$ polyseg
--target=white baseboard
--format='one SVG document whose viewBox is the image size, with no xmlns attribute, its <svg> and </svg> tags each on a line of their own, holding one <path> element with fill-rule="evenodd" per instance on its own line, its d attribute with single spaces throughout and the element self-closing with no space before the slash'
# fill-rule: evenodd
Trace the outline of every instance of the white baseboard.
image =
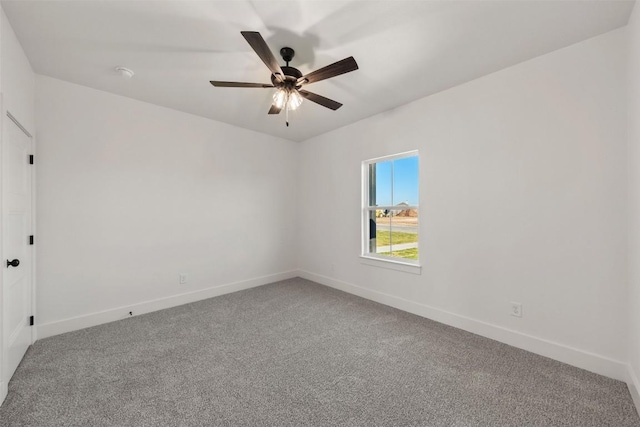
<svg viewBox="0 0 640 427">
<path fill-rule="evenodd" d="M 111 309 L 47 323 L 36 325 L 38 339 L 41 339 L 114 321 L 130 317 L 128 313 L 133 312 L 134 316 L 169 308 L 210 298 L 271 283 L 299 276 L 297 271 L 288 271 L 281 273 L 259 277 L 200 290 L 157 299 Z"/>
<path fill-rule="evenodd" d="M 628 368 L 627 364 L 610 358 L 533 336 L 492 324 L 391 295 L 368 289 L 321 275 L 302 270 L 299 270 L 299 276 L 306 279 L 349 293 L 460 329 L 504 343 L 577 367 L 618 380 L 627 382 L 628 374 Z"/>
<path fill-rule="evenodd" d="M 628 375 L 627 384 L 631 395 L 637 410 L 638 414 L 640 414 L 640 383 L 639 379 L 631 365 L 628 365 Z"/>
</svg>

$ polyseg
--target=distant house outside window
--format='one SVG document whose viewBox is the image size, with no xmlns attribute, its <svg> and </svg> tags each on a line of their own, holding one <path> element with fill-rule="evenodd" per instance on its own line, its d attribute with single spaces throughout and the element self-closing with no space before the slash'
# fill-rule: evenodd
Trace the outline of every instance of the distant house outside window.
<svg viewBox="0 0 640 427">
<path fill-rule="evenodd" d="M 418 151 L 414 151 L 370 160 L 363 162 L 363 256 L 383 260 L 399 262 L 418 265 L 419 260 L 418 226 L 419 220 L 419 194 L 418 190 L 419 178 L 419 172 Z"/>
</svg>

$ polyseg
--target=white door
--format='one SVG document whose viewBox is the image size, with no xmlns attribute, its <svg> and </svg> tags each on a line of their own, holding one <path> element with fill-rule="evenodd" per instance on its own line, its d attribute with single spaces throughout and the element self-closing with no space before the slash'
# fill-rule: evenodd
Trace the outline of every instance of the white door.
<svg viewBox="0 0 640 427">
<path fill-rule="evenodd" d="M 4 133 L 2 141 L 2 258 L 3 284 L 3 305 L 2 310 L 3 320 L 4 366 L 2 377 L 3 381 L 9 381 L 31 342 L 31 332 L 29 319 L 32 314 L 31 309 L 32 305 L 31 286 L 32 261 L 29 238 L 31 234 L 31 201 L 31 166 L 29 160 L 31 152 L 31 138 L 10 117 L 4 116 Z"/>
</svg>

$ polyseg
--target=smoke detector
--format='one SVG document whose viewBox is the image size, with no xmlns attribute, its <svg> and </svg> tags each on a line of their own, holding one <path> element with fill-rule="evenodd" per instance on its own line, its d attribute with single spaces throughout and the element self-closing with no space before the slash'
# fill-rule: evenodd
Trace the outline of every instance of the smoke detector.
<svg viewBox="0 0 640 427">
<path fill-rule="evenodd" d="M 115 68 L 115 71 L 122 77 L 126 79 L 130 79 L 134 76 L 134 72 L 131 70 L 127 68 L 120 66 L 119 66 Z"/>
</svg>

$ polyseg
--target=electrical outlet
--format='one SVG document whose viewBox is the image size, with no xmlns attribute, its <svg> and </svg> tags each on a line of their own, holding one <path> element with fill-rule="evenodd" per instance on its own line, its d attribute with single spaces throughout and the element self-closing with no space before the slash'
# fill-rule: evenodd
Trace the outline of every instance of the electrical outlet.
<svg viewBox="0 0 640 427">
<path fill-rule="evenodd" d="M 511 302 L 511 308 L 510 312 L 511 316 L 518 317 L 522 317 L 522 304 L 520 303 L 515 302 Z"/>
<path fill-rule="evenodd" d="M 188 281 L 188 274 L 186 273 L 181 273 L 179 276 L 179 283 L 182 284 L 186 284 Z"/>
</svg>

